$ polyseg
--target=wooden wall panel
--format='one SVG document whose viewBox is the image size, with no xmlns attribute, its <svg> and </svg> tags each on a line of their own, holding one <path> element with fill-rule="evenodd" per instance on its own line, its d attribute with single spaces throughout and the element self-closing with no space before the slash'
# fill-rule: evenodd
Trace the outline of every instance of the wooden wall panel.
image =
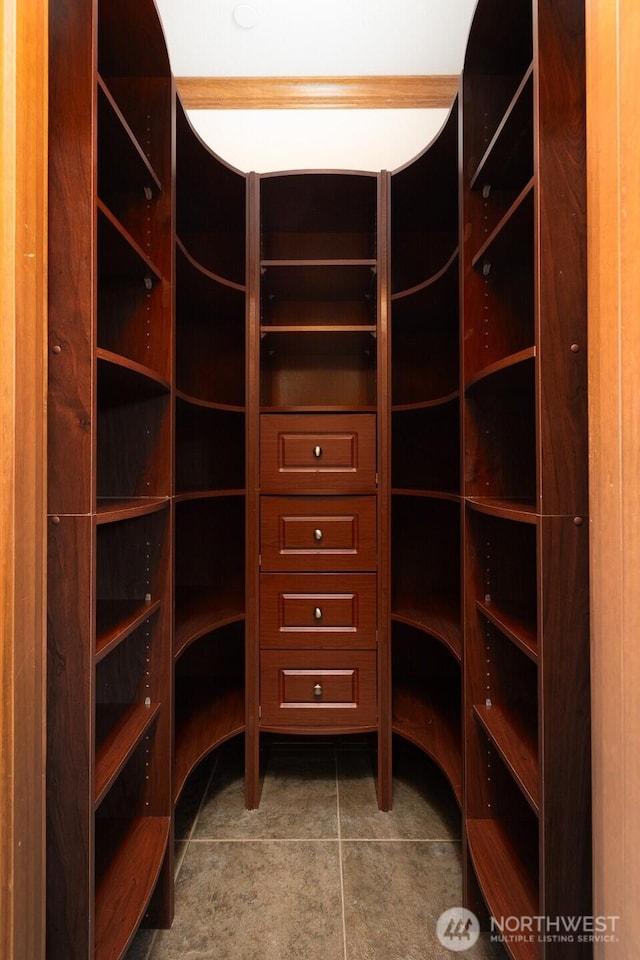
<svg viewBox="0 0 640 960">
<path fill-rule="evenodd" d="M 640 605 L 637 598 L 640 573 L 640 273 L 636 262 L 640 241 L 640 191 L 637 184 L 640 165 L 640 6 L 636 0 L 590 0 L 587 4 L 589 258 L 591 512 L 592 669 L 594 797 L 594 913 L 619 916 L 619 943 L 599 943 L 594 950 L 596 958 L 636 958 L 640 953 L 640 882 L 638 868 L 640 861 L 640 718 L 638 689 L 640 682 Z"/>
<path fill-rule="evenodd" d="M 47 0 L 4 0 L 0 13 L 1 80 L 0 187 L 1 250 L 0 275 L 0 677 L 0 956 L 9 960 L 37 960 L 44 956 L 44 826 L 45 494 L 46 288 Z"/>
</svg>

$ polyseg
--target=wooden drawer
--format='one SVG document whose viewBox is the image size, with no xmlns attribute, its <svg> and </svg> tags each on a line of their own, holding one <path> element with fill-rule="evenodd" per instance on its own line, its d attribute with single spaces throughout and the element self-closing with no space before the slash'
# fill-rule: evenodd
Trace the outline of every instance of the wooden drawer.
<svg viewBox="0 0 640 960">
<path fill-rule="evenodd" d="M 288 574 L 263 574 L 260 579 L 260 643 L 262 647 L 306 649 L 376 648 L 376 574 L 337 575 L 333 574 Z"/>
<path fill-rule="evenodd" d="M 374 414 L 344 414 L 296 415 L 272 414 L 261 416 L 260 465 L 262 493 L 372 493 L 376 487 L 376 418 Z"/>
<path fill-rule="evenodd" d="M 345 571 L 375 571 L 377 564 L 376 535 L 376 497 L 322 498 L 297 497 L 293 498 L 261 497 L 261 543 L 262 571 L 336 572 Z"/>
<path fill-rule="evenodd" d="M 261 727 L 275 729 L 295 727 L 299 731 L 322 729 L 338 732 L 344 729 L 375 727 L 377 720 L 376 697 L 376 651 L 292 651 L 268 650 L 261 652 Z"/>
</svg>

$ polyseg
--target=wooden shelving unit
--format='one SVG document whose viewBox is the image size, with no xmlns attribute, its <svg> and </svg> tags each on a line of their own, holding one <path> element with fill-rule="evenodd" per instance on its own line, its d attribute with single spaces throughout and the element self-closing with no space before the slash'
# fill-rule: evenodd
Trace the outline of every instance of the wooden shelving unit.
<svg viewBox="0 0 640 960">
<path fill-rule="evenodd" d="M 198 138 L 178 100 L 154 0 L 54 0 L 51 7 L 49 519 L 48 960 L 120 960 L 140 924 L 169 925 L 173 914 L 173 808 L 194 766 L 228 738 L 245 735 L 247 807 L 260 802 L 260 733 L 377 733 L 379 807 L 391 809 L 392 737 L 409 740 L 441 767 L 463 812 L 464 898 L 481 917 L 590 914 L 584 123 L 584 11 L 580 0 L 478 0 L 459 93 L 439 136 L 411 162 L 392 173 L 310 170 L 246 176 L 223 162 Z M 577 960 L 590 954 L 590 944 L 513 941 L 505 945 L 515 960 Z"/>
<path fill-rule="evenodd" d="M 572 0 L 519 0 L 511 4 L 481 0 L 472 25 L 463 74 L 462 211 L 463 344 L 463 439 L 465 463 L 464 610 L 466 899 L 471 909 L 499 918 L 507 916 L 583 916 L 591 914 L 589 823 L 589 645 L 587 618 L 587 531 L 584 96 L 584 6 Z M 511 957 L 535 960 L 591 956 L 591 944 L 576 937 L 572 945 L 542 936 L 531 941 L 508 937 L 505 945 Z"/>
<path fill-rule="evenodd" d="M 225 740 L 244 731 L 245 517 L 245 370 L 246 302 L 245 269 L 246 178 L 216 157 L 195 134 L 178 99 L 176 126 L 176 381 L 175 508 L 175 632 L 174 647 L 176 698 L 174 801 L 178 799 L 187 778 L 198 762 Z"/>
<path fill-rule="evenodd" d="M 458 803 L 462 803 L 461 664 L 462 652 L 460 518 L 460 413 L 458 192 L 456 168 L 458 144 L 458 99 L 436 140 L 410 164 L 391 175 L 390 259 L 391 263 L 391 480 L 391 607 L 393 731 L 428 753 L 446 774 Z"/>
<path fill-rule="evenodd" d="M 50 19 L 50 249 L 49 332 L 52 352 L 49 401 L 49 513 L 48 830 L 47 956 L 52 960 L 115 960 L 123 956 L 140 922 L 168 926 L 173 915 L 172 771 L 172 576 L 173 320 L 171 294 L 173 281 L 172 82 L 162 30 L 153 4 L 144 0 L 132 10 L 118 0 L 102 0 L 98 3 L 53 4 Z M 121 27 L 127 18 L 126 43 Z"/>
</svg>

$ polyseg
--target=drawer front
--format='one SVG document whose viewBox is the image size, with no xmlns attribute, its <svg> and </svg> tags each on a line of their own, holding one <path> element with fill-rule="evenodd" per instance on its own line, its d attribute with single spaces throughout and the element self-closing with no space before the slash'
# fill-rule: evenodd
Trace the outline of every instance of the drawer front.
<svg viewBox="0 0 640 960">
<path fill-rule="evenodd" d="M 329 729 L 334 730 L 375 727 L 377 718 L 376 701 L 376 653 L 372 651 L 284 651 L 268 650 L 261 652 L 261 723 L 264 728 Z"/>
<path fill-rule="evenodd" d="M 376 574 L 335 575 L 331 574 L 263 574 L 260 579 L 260 643 L 262 647 L 306 649 L 366 648 L 373 649 L 376 645 Z"/>
<path fill-rule="evenodd" d="M 370 493 L 376 490 L 376 417 L 372 414 L 279 415 L 271 414 L 261 416 L 260 466 L 261 476 L 261 492 L 266 493 Z"/>
<path fill-rule="evenodd" d="M 261 497 L 261 554 L 263 571 L 307 571 L 312 572 L 375 571 L 377 563 L 376 534 L 376 497 L 328 498 L 279 498 Z"/>
</svg>

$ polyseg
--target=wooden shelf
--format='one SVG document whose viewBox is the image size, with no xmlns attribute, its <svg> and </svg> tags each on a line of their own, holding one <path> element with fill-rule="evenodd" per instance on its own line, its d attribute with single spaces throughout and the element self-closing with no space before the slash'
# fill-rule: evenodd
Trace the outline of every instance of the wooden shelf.
<svg viewBox="0 0 640 960">
<path fill-rule="evenodd" d="M 533 64 L 530 64 L 490 142 L 470 182 L 470 190 L 487 186 L 503 189 L 520 184 L 531 176 L 533 169 Z"/>
<path fill-rule="evenodd" d="M 489 738 L 494 744 L 519 788 L 535 814 L 539 814 L 539 771 L 537 745 L 520 721 L 516 712 L 506 710 L 499 706 L 474 705 L 473 712 Z"/>
<path fill-rule="evenodd" d="M 499 244 L 510 244 L 519 243 L 520 238 L 532 238 L 533 197 L 535 181 L 532 177 L 477 252 L 472 258 L 471 265 L 474 269 L 483 264 L 483 269 L 487 266 L 491 267 L 490 254 L 497 249 Z"/>
<path fill-rule="evenodd" d="M 462 805 L 462 777 L 461 718 L 452 716 L 451 705 L 446 690 L 426 689 L 405 683 L 401 687 L 394 682 L 392 728 L 393 732 L 399 734 L 416 745 L 431 757 L 445 773 L 459 804 Z"/>
<path fill-rule="evenodd" d="M 111 187 L 130 191 L 137 189 L 143 194 L 145 187 L 159 193 L 162 189 L 161 181 L 112 95 L 104 79 L 98 74 L 98 133 L 100 142 L 99 153 L 106 154 L 108 148 L 109 154 L 117 159 L 111 162 L 105 156 L 105 163 L 100 165 L 100 177 Z"/>
<path fill-rule="evenodd" d="M 506 826 L 499 819 L 468 819 L 465 824 L 468 847 L 477 879 L 490 911 L 496 917 L 536 917 L 539 913 L 538 894 L 536 884 L 521 864 L 518 854 L 511 841 Z M 515 940 L 506 945 L 514 960 L 539 960 L 538 943 Z"/>
<path fill-rule="evenodd" d="M 501 632 L 505 636 L 529 657 L 535 664 L 538 660 L 538 649 L 537 632 L 534 625 L 514 616 L 504 609 L 494 603 L 476 600 L 476 607 L 479 612 L 493 623 Z"/>
<path fill-rule="evenodd" d="M 244 497 L 246 494 L 246 488 L 235 488 L 231 489 L 197 489 L 176 493 L 174 497 L 174 502 L 179 503 L 196 500 L 208 500 L 217 498 Z"/>
<path fill-rule="evenodd" d="M 242 685 L 221 687 L 212 677 L 198 683 L 194 680 L 185 681 L 184 697 L 181 696 L 179 684 L 176 680 L 176 722 L 174 778 L 174 801 L 177 802 L 189 774 L 203 757 L 227 740 L 244 731 L 245 720 L 244 709 L 244 691 Z"/>
<path fill-rule="evenodd" d="M 391 297 L 392 303 L 411 297 L 414 297 L 433 287 L 446 277 L 455 265 L 457 269 L 457 263 L 459 255 L 459 247 L 457 244 L 451 255 L 444 265 L 431 276 L 425 280 L 407 289 L 394 292 Z"/>
<path fill-rule="evenodd" d="M 137 599 L 128 600 L 120 599 L 99 599 L 96 604 L 96 664 L 100 661 L 140 626 L 156 614 L 160 608 L 161 600 L 156 600 L 148 603 Z"/>
<path fill-rule="evenodd" d="M 317 325 L 297 324 L 289 324 L 277 325 L 273 324 L 261 326 L 260 331 L 262 337 L 272 334 L 310 334 L 325 333 L 329 334 L 334 333 L 342 334 L 347 333 L 368 333 L 372 335 L 376 334 L 377 328 L 375 325 L 335 324 Z"/>
<path fill-rule="evenodd" d="M 99 255 L 99 269 L 101 280 L 115 280 L 119 278 L 133 278 L 148 286 L 163 279 L 161 271 L 148 256 L 132 236 L 102 201 L 98 199 L 97 208 L 100 215 L 98 219 Z"/>
<path fill-rule="evenodd" d="M 123 404 L 129 402 L 132 396 L 139 400 L 143 395 L 154 396 L 169 392 L 171 387 L 169 382 L 154 370 L 128 358 L 102 348 L 97 348 L 96 353 L 97 360 L 104 365 L 103 369 L 107 375 L 101 381 L 101 402 L 110 402 L 116 404 Z"/>
<path fill-rule="evenodd" d="M 463 498 L 460 494 L 437 490 L 425 490 L 397 488 L 392 488 L 391 495 L 399 497 L 411 497 L 440 500 L 444 500 L 457 503 L 461 503 Z"/>
<path fill-rule="evenodd" d="M 214 401 L 209 401 L 189 394 L 184 391 L 176 389 L 175 392 L 176 399 L 187 404 L 209 410 L 215 410 L 242 414 L 246 413 L 244 405 L 231 404 Z"/>
<path fill-rule="evenodd" d="M 536 524 L 538 520 L 535 503 L 528 501 L 522 501 L 492 498 L 466 497 L 465 502 L 469 508 L 477 512 L 497 517 L 530 524 Z"/>
<path fill-rule="evenodd" d="M 393 620 L 407 624 L 434 637 L 443 643 L 459 663 L 462 655 L 462 637 L 459 606 L 454 602 L 446 600 L 442 595 L 420 596 L 420 604 L 407 602 L 397 599 L 393 602 L 391 615 Z"/>
<path fill-rule="evenodd" d="M 145 913 L 160 873 L 170 836 L 171 818 L 167 817 L 141 817 L 126 821 L 99 821 L 97 844 L 104 852 L 105 865 L 96 878 L 95 927 L 95 960 L 118 960 L 123 956 Z"/>
<path fill-rule="evenodd" d="M 460 399 L 460 390 L 455 390 L 445 396 L 429 400 L 424 401 L 400 404 L 394 404 L 392 408 L 393 413 L 418 410 L 426 410 L 443 406 L 456 402 Z"/>
<path fill-rule="evenodd" d="M 120 704 L 97 704 L 96 709 L 96 722 L 100 739 L 96 746 L 95 783 L 95 807 L 98 807 L 149 728 L 155 720 L 160 710 L 160 704 L 152 704 L 148 707 L 141 704 L 124 705 Z M 100 730 L 108 731 L 101 736 Z"/>
<path fill-rule="evenodd" d="M 111 523 L 146 515 L 160 511 L 168 507 L 170 501 L 168 497 L 142 497 L 133 499 L 103 498 L 98 498 L 96 524 Z"/>
<path fill-rule="evenodd" d="M 244 589 L 241 581 L 209 588 L 178 588 L 176 597 L 175 659 L 179 658 L 191 643 L 206 634 L 227 624 L 243 620 L 245 615 L 245 604 Z"/>
<path fill-rule="evenodd" d="M 481 370 L 466 381 L 465 386 L 465 390 L 472 388 L 475 384 L 479 383 L 488 378 L 503 371 L 510 369 L 535 358 L 537 354 L 536 348 L 533 346 L 517 352 L 517 353 L 503 358 L 489 365 Z"/>
<path fill-rule="evenodd" d="M 246 290 L 246 284 L 236 282 L 216 273 L 197 261 L 191 254 L 180 237 L 176 236 L 176 246 L 179 254 L 183 256 L 190 267 L 199 274 L 216 284 L 234 291 L 244 293 Z"/>
</svg>

